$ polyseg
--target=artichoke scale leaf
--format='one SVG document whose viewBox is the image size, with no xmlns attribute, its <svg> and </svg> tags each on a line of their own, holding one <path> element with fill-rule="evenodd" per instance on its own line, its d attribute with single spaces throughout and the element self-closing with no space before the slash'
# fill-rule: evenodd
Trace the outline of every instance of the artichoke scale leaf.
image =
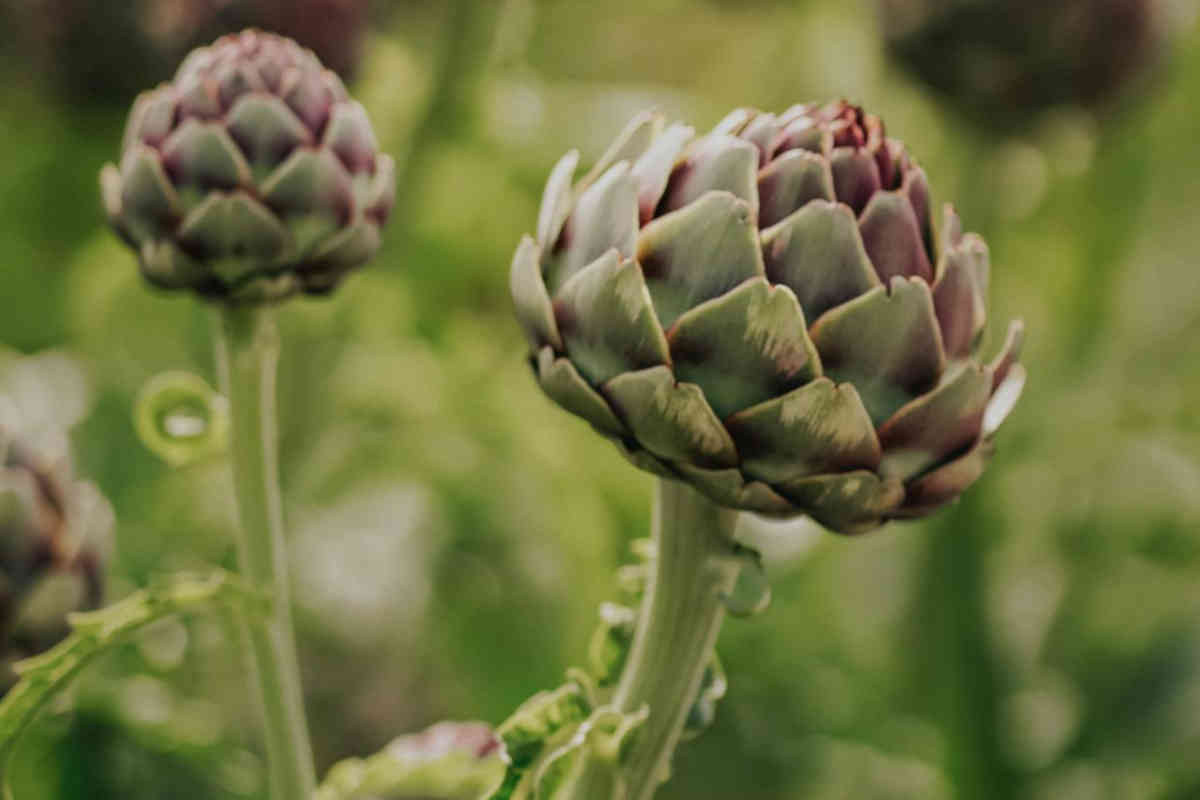
<svg viewBox="0 0 1200 800">
<path fill-rule="evenodd" d="M 950 455 L 967 447 L 979 437 L 982 427 L 985 409 L 992 394 L 992 375 L 989 367 L 969 361 L 955 363 L 947 370 L 938 386 L 931 391 L 911 401 L 899 410 L 879 428 L 878 435 L 883 448 L 883 457 L 878 470 L 884 476 L 907 480 L 927 470 Z"/>
<path fill-rule="evenodd" d="M 835 147 L 830 157 L 830 165 L 837 199 L 851 208 L 856 215 L 862 213 L 870 200 L 882 187 L 878 166 L 873 156 L 866 150 L 853 147 Z"/>
<path fill-rule="evenodd" d="M 152 284 L 166 289 L 180 288 L 198 285 L 212 279 L 211 273 L 200 263 L 183 252 L 173 241 L 166 238 L 146 240 L 139 249 L 139 264 L 143 275 Z"/>
<path fill-rule="evenodd" d="M 639 443 L 656 456 L 674 462 L 718 469 L 736 466 L 737 454 L 731 438 L 705 399 L 702 390 L 694 384 L 677 382 L 670 369 L 664 365 L 642 370 L 620 374 L 604 384 L 602 391 L 619 417 L 623 420 Z"/>
<path fill-rule="evenodd" d="M 988 440 L 981 438 L 964 453 L 909 482 L 906 487 L 906 498 L 903 506 L 890 513 L 893 517 L 912 518 L 924 516 L 956 498 L 980 478 L 994 450 L 994 445 Z"/>
<path fill-rule="evenodd" d="M 221 122 L 201 122 L 195 118 L 186 120 L 162 144 L 162 158 L 165 169 L 176 185 L 196 187 L 203 189 L 229 190 L 249 185 L 252 179 L 251 167 Z"/>
<path fill-rule="evenodd" d="M 887 283 L 894 277 L 918 277 L 928 282 L 933 283 L 933 271 L 928 258 L 918 220 L 908 198 L 898 191 L 879 191 L 874 194 L 863 211 L 858 223 L 866 252 L 881 281 Z"/>
<path fill-rule="evenodd" d="M 620 441 L 620 437 L 629 437 L 629 432 L 615 415 L 605 399 L 583 379 L 573 364 L 566 358 L 557 357 L 549 345 L 538 350 L 535 369 L 540 386 L 547 396 L 564 409 L 588 422 L 601 432 Z"/>
<path fill-rule="evenodd" d="M 1020 364 L 1013 364 L 1007 371 L 1006 377 L 995 389 L 983 415 L 981 435 L 986 439 L 991 439 L 1013 410 L 1023 390 L 1026 379 L 1026 373 L 1024 367 Z"/>
<path fill-rule="evenodd" d="M 1012 366 L 1017 363 L 1024 343 L 1024 322 L 1018 318 L 1009 323 L 1004 343 L 998 353 L 989 364 L 993 377 L 993 392 L 1006 379 Z"/>
<path fill-rule="evenodd" d="M 369 171 L 374 168 L 375 154 L 378 150 L 378 144 L 365 109 L 359 102 L 352 100 L 335 104 L 323 134 L 323 146 L 335 154 L 351 174 Z"/>
<path fill-rule="evenodd" d="M 788 286 L 794 293 L 808 320 L 815 321 L 827 311 L 882 286 L 868 257 L 854 216 L 845 205 L 818 199 L 811 201 L 779 223 L 761 233 L 761 247 L 766 275 L 771 282 Z"/>
<path fill-rule="evenodd" d="M 634 116 L 580 182 L 580 189 L 589 186 L 615 165 L 623 161 L 634 162 L 644 154 L 661 132 L 665 120 L 661 114 L 653 110 L 641 111 Z"/>
<path fill-rule="evenodd" d="M 549 345 L 560 352 L 565 348 L 554 317 L 554 310 L 541 273 L 541 247 L 529 236 L 524 236 L 514 256 L 510 271 L 510 289 L 518 321 L 533 349 L 538 350 L 544 345 Z"/>
<path fill-rule="evenodd" d="M 745 107 L 732 110 L 716 124 L 710 134 L 737 136 L 759 112 L 756 108 Z"/>
<path fill-rule="evenodd" d="M 623 160 L 611 168 L 598 180 L 583 191 L 565 223 L 565 242 L 562 247 L 561 258 L 551 260 L 546 274 L 547 284 L 552 292 L 556 291 L 579 272 L 609 251 L 614 249 L 623 257 L 632 257 L 635 253 L 638 227 L 637 186 L 631 174 L 629 162 Z"/>
<path fill-rule="evenodd" d="M 675 480 L 679 480 L 679 474 L 666 463 L 639 446 L 631 444 L 620 438 L 608 437 L 623 457 L 638 469 L 660 477 Z"/>
<path fill-rule="evenodd" d="M 160 145 L 174 126 L 177 103 L 174 93 L 169 87 L 161 87 L 141 94 L 136 99 L 128 120 L 123 140 L 122 150 L 127 150 L 136 142 L 154 147 Z"/>
<path fill-rule="evenodd" d="M 733 439 L 742 460 L 742 470 L 750 477 L 772 484 L 786 483 L 816 474 L 861 469 L 874 470 L 881 461 L 881 446 L 870 418 L 855 388 L 849 384 L 838 385 L 828 378 L 822 377 L 785 395 L 772 399 L 734 415 L 724 422 Z"/>
<path fill-rule="evenodd" d="M 935 253 L 931 198 L 931 194 L 926 174 L 922 168 L 914 165 L 904 173 L 900 189 L 907 199 L 916 217 L 927 257 L 931 264 L 936 263 L 937 254 Z"/>
<path fill-rule="evenodd" d="M 765 275 L 753 212 L 750 206 L 729 192 L 712 191 L 685 207 L 656 219 L 643 228 L 637 240 L 637 255 L 658 319 L 664 328 L 670 328 L 682 314 L 704 302 L 723 294 L 749 279 Z"/>
<path fill-rule="evenodd" d="M 281 99 L 272 95 L 255 93 L 243 96 L 236 101 L 229 111 L 226 122 L 230 135 L 242 150 L 257 175 L 264 178 L 299 146 L 312 144 L 313 139 L 310 131 Z"/>
<path fill-rule="evenodd" d="M 635 261 L 621 258 L 616 250 L 609 250 L 577 273 L 560 288 L 553 298 L 554 315 L 566 354 L 589 383 L 597 387 L 618 374 L 669 363 L 669 353 L 665 336 L 655 316 L 650 295 L 640 267 Z"/>
<path fill-rule="evenodd" d="M 822 359 L 826 374 L 837 381 L 852 383 L 858 391 L 873 422 L 879 425 L 911 400 L 936 386 L 945 368 L 946 361 L 928 284 L 920 279 L 895 277 L 889 287 L 880 286 L 823 314 L 811 328 L 810 334 Z"/>
<path fill-rule="evenodd" d="M 798 509 L 829 530 L 844 534 L 864 533 L 878 527 L 901 506 L 905 497 L 905 489 L 901 483 L 893 479 L 882 479 L 874 473 L 866 470 L 857 470 L 852 472 L 812 476 L 778 485 L 776 489 L 795 504 Z"/>
<path fill-rule="evenodd" d="M 757 181 L 760 204 L 759 215 L 759 227 L 765 228 L 775 225 L 805 206 L 813 200 L 835 201 L 835 196 L 832 173 L 828 161 L 820 156 L 807 150 L 795 149 L 784 153 L 762 168 L 758 173 Z"/>
<path fill-rule="evenodd" d="M 699 385 L 715 413 L 722 418 L 803 385 L 821 374 L 820 358 L 808 336 L 803 313 L 792 291 L 785 286 L 771 286 L 764 277 L 752 278 L 729 292 L 699 305 L 683 314 L 666 334 L 676 378 Z"/>
<path fill-rule="evenodd" d="M 270 208 L 285 217 L 294 216 L 319 215 L 329 218 L 337 227 L 349 220 L 353 204 L 353 192 L 350 176 L 337 157 L 327 150 L 302 150 L 294 151 L 261 185 L 261 197 Z"/>
<path fill-rule="evenodd" d="M 644 225 L 652 219 L 666 189 L 671 175 L 685 147 L 695 134 L 694 128 L 680 124 L 673 124 L 656 139 L 648 150 L 633 165 L 633 175 L 638 185 L 639 222 Z"/>
<path fill-rule="evenodd" d="M 147 146 L 137 145 L 126 153 L 122 160 L 120 168 L 121 188 L 120 199 L 121 219 L 126 229 L 136 241 L 145 241 L 169 227 L 182 214 L 182 202 L 170 181 L 156 152 Z"/>
<path fill-rule="evenodd" d="M 713 191 L 728 192 L 746 203 L 756 219 L 758 211 L 757 178 L 759 151 L 753 144 L 733 136 L 711 134 L 693 143 L 684 160 L 672 171 L 659 209 L 665 213 L 682 209 Z"/>
<path fill-rule="evenodd" d="M 110 223 L 121 229 L 120 219 L 122 210 L 122 185 L 120 171 L 115 165 L 110 163 L 103 167 L 100 174 L 100 184 L 102 204 L 108 219 Z"/>
<path fill-rule="evenodd" d="M 272 264 L 282 255 L 289 242 L 289 235 L 286 229 L 270 211 L 255 200 L 241 192 L 227 193 L 211 193 L 183 220 L 178 233 L 181 244 L 198 257 L 215 262 L 214 271 L 228 284 L 236 284 L 245 274 Z"/>
<path fill-rule="evenodd" d="M 315 250 L 312 257 L 313 266 L 319 270 L 339 274 L 369 260 L 381 246 L 381 235 L 378 226 L 368 219 L 361 219 L 331 237 Z"/>
<path fill-rule="evenodd" d="M 537 243 L 544 249 L 552 249 L 557 241 L 571 208 L 572 195 L 571 184 L 580 156 L 578 150 L 571 150 L 555 164 L 547 180 L 540 205 L 536 231 Z"/>
<path fill-rule="evenodd" d="M 977 237 L 968 236 L 944 252 L 937 271 L 938 276 L 933 285 L 934 306 L 947 356 L 951 358 L 966 358 L 976 350 L 982 339 L 986 323 L 986 269 L 988 257 L 986 245 Z"/>
<path fill-rule="evenodd" d="M 370 179 L 363 208 L 363 214 L 381 227 L 385 225 L 394 207 L 396 184 L 396 171 L 394 159 L 388 154 L 377 154 L 375 165 L 375 173 Z"/>
<path fill-rule="evenodd" d="M 737 135 L 741 139 L 752 143 L 758 151 L 759 157 L 758 164 L 759 168 L 768 162 L 773 152 L 774 143 L 778 136 L 781 127 L 776 114 L 763 112 L 754 116 Z"/>
<path fill-rule="evenodd" d="M 717 469 L 706 469 L 689 464 L 677 463 L 673 466 L 690 483 L 716 503 L 724 506 L 775 517 L 785 517 L 799 513 L 790 502 L 765 483 L 747 479 L 737 468 Z"/>
</svg>

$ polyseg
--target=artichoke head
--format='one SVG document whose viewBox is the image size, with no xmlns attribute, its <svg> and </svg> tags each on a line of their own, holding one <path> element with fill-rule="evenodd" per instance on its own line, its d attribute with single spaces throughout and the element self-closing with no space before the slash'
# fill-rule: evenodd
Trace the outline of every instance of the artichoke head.
<svg viewBox="0 0 1200 800">
<path fill-rule="evenodd" d="M 298 292 L 329 293 L 349 271 L 367 261 L 380 246 L 380 232 L 393 206 L 395 177 L 393 159 L 380 153 L 364 107 L 350 99 L 340 79 L 292 40 L 250 29 L 191 52 L 172 81 L 138 97 L 129 117 L 119 165 L 106 165 L 101 175 L 102 198 L 111 224 L 138 254 L 143 274 L 152 283 L 165 289 L 189 289 L 207 298 L 233 303 L 256 303 L 282 299 Z"/>
<path fill-rule="evenodd" d="M 1017 363 L 1023 328 L 1014 322 L 1001 352 L 988 362 L 980 359 L 989 268 L 988 248 L 978 236 L 963 233 L 953 209 L 947 205 L 939 234 L 933 231 L 927 177 L 899 141 L 886 137 L 880 120 L 843 101 L 821 106 L 799 105 L 778 115 L 740 108 L 704 137 L 651 113 L 636 116 L 582 181 L 572 184 L 579 154 L 571 152 L 556 164 L 547 182 L 535 237 L 524 237 L 512 263 L 511 290 L 536 377 L 547 396 L 613 441 L 636 466 L 662 476 L 687 482 L 719 504 L 779 517 L 807 514 L 832 530 L 849 533 L 873 529 L 890 518 L 922 516 L 955 497 L 979 477 L 992 449 L 993 434 L 1019 394 L 1025 375 Z"/>
<path fill-rule="evenodd" d="M 67 613 L 97 607 L 102 599 L 102 561 L 100 540 L 107 532 L 104 518 L 108 511 L 88 485 L 74 483 L 43 462 L 0 426 L 0 695 L 6 690 L 12 676 L 7 673 L 8 663 L 45 651 L 68 633 Z"/>
</svg>

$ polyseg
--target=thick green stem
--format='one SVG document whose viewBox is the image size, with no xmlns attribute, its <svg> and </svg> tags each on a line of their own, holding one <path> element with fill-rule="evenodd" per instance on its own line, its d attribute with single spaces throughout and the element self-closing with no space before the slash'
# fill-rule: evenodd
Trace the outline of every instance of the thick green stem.
<svg viewBox="0 0 1200 800">
<path fill-rule="evenodd" d="M 221 313 L 216 337 L 221 388 L 230 403 L 232 468 L 240 524 L 236 526 L 239 570 L 253 585 L 269 592 L 274 602 L 269 618 L 246 618 L 243 627 L 255 695 L 262 713 L 269 766 L 271 800 L 306 800 L 312 796 L 317 783 L 306 721 L 290 609 L 287 562 L 278 474 L 276 404 L 276 371 L 280 339 L 270 310 L 226 307 Z"/>
<path fill-rule="evenodd" d="M 632 647 L 612 702 L 618 710 L 629 713 L 648 705 L 650 714 L 645 724 L 636 732 L 632 750 L 621 765 L 606 765 L 593 759 L 585 766 L 574 788 L 574 800 L 613 800 L 619 787 L 625 800 L 648 800 L 669 775 L 671 760 L 710 659 L 724 615 L 723 597 L 734 589 L 741 563 L 734 558 L 733 530 L 738 513 L 716 505 L 685 484 L 662 479 L 659 483 L 652 534 L 657 548 L 654 575 L 648 585 Z"/>
</svg>

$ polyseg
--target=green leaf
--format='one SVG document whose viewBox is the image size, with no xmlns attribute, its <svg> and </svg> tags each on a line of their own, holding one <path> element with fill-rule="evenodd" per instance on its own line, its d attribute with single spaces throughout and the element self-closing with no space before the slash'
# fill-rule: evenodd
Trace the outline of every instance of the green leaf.
<svg viewBox="0 0 1200 800">
<path fill-rule="evenodd" d="M 366 758 L 347 759 L 331 768 L 325 780 L 317 790 L 314 800 L 477 800 L 493 793 L 503 784 L 508 759 L 501 741 L 489 727 L 481 723 L 441 722 L 420 733 L 403 736 L 395 740 L 380 752 Z"/>
<path fill-rule="evenodd" d="M 264 615 L 270 605 L 263 596 L 251 589 L 237 576 L 219 571 L 207 576 L 175 576 L 164 582 L 136 592 L 108 607 L 95 611 L 69 615 L 73 632 L 53 649 L 13 666 L 20 678 L 0 703 L 0 767 L 5 773 L 20 736 L 35 720 L 40 710 L 71 682 L 96 657 L 129 640 L 132 635 L 154 622 L 177 613 L 237 608 Z M 11 799 L 11 793 L 6 784 L 4 793 Z"/>
</svg>

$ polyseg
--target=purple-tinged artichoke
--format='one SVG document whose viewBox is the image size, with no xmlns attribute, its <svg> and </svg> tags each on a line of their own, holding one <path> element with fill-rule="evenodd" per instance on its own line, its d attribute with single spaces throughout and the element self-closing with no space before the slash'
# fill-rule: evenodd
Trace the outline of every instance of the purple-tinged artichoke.
<svg viewBox="0 0 1200 800">
<path fill-rule="evenodd" d="M 189 289 L 205 297 L 229 303 L 254 303 L 278 300 L 299 292 L 322 294 L 334 289 L 349 271 L 366 262 L 380 246 L 380 232 L 393 206 L 395 177 L 393 159 L 379 152 L 365 109 L 349 97 L 341 81 L 309 52 L 288 39 L 252 30 L 222 38 L 210 46 L 195 50 L 181 65 L 173 81 L 137 98 L 127 126 L 120 166 L 107 165 L 101 175 L 103 200 L 112 225 L 139 254 L 143 274 L 152 283 L 165 289 Z"/>
<path fill-rule="evenodd" d="M 99 499 L 88 484 L 77 484 L 43 462 L 0 425 L 0 693 L 6 689 L 12 677 L 6 668 L 14 661 L 40 653 L 57 643 L 68 631 L 67 612 L 97 608 L 102 598 L 102 560 L 98 539 L 105 533 L 108 510 L 95 507 Z"/>
<path fill-rule="evenodd" d="M 880 0 L 882 25 L 891 53 L 911 72 L 967 110 L 981 114 L 991 121 L 1004 118 L 1016 125 L 1027 125 L 1029 113 L 1060 104 L 1090 107 L 1107 105 L 1160 58 L 1165 40 L 1165 9 L 1161 0 L 961 0 Z"/>
<path fill-rule="evenodd" d="M 720 505 L 782 517 L 805 513 L 837 532 L 864 532 L 892 518 L 923 516 L 957 496 L 982 474 L 997 427 L 1014 404 L 1025 376 L 1017 360 L 1023 327 L 1015 322 L 1000 353 L 987 363 L 979 358 L 989 271 L 988 248 L 977 235 L 965 234 L 949 205 L 939 234 L 934 234 L 926 176 L 900 142 L 886 137 L 881 121 L 844 102 L 796 107 L 778 115 L 739 108 L 707 135 L 695 139 L 692 128 L 646 113 L 635 118 L 581 182 L 571 185 L 579 155 L 569 152 L 549 175 L 535 237 L 523 239 L 512 262 L 511 287 L 518 317 L 532 347 L 532 367 L 545 394 L 613 441 L 634 464 L 658 475 L 688 482 Z"/>
</svg>

